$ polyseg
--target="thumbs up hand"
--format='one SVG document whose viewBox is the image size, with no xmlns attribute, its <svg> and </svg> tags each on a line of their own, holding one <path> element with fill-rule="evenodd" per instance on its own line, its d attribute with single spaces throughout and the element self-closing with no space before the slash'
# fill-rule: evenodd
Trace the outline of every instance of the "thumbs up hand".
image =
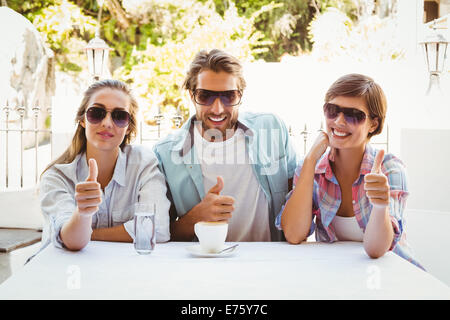
<svg viewBox="0 0 450 320">
<path fill-rule="evenodd" d="M 89 159 L 88 165 L 89 167 L 89 174 L 87 178 L 86 177 L 86 181 L 97 181 L 98 171 L 97 163 L 95 159 L 91 158 L 93 159 Z"/>
<path fill-rule="evenodd" d="M 371 204 L 377 207 L 387 207 L 389 204 L 390 188 L 387 177 L 382 173 L 381 167 L 384 157 L 384 150 L 379 150 L 376 155 L 373 166 L 371 172 L 364 177 L 365 185 L 364 183 L 364 188 Z"/>
<path fill-rule="evenodd" d="M 101 185 L 97 182 L 98 170 L 97 163 L 95 159 L 89 159 L 88 166 L 89 164 L 89 174 L 85 182 L 81 182 L 76 185 L 75 190 L 75 198 L 77 205 L 78 212 L 82 215 L 90 216 L 94 214 L 98 211 L 98 206 L 102 203 L 102 198 Z"/>
<path fill-rule="evenodd" d="M 318 135 L 307 155 L 306 157 L 309 158 L 315 162 L 317 162 L 320 158 L 325 152 L 328 147 L 330 146 L 328 134 L 325 131 L 321 130 Z M 334 161 L 334 148 L 331 148 L 330 156 L 332 156 L 331 162 L 332 161 Z"/>
<path fill-rule="evenodd" d="M 382 149 L 378 151 L 375 157 L 375 158 L 371 172 L 374 173 L 381 173 L 381 165 L 383 161 L 384 157 L 384 150 Z"/>
<path fill-rule="evenodd" d="M 223 189 L 224 183 L 222 176 L 218 176 L 216 185 L 211 188 L 200 203 L 196 205 L 190 213 L 192 217 L 196 222 L 201 221 L 228 221 L 231 217 L 234 210 L 234 206 L 235 199 L 230 196 L 220 195 L 220 193 Z"/>
<path fill-rule="evenodd" d="M 224 186 L 224 182 L 222 177 L 220 176 L 218 176 L 217 179 L 217 184 L 212 187 L 208 192 L 209 193 L 211 193 L 219 195 L 222 190 Z"/>
</svg>

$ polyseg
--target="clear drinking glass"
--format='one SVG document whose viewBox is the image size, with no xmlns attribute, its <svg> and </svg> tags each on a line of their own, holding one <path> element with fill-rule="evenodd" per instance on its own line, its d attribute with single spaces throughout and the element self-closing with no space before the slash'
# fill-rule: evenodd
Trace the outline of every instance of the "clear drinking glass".
<svg viewBox="0 0 450 320">
<path fill-rule="evenodd" d="M 155 223 L 156 204 L 148 204 L 139 203 L 135 204 L 134 223 L 134 234 L 135 232 L 134 247 L 138 254 L 150 254 L 154 249 L 156 241 L 155 227 Z"/>
</svg>

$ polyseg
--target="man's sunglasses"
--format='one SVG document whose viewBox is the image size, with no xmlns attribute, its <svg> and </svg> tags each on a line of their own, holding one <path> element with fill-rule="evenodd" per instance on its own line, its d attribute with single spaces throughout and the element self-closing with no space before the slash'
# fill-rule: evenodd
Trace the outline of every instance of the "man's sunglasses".
<svg viewBox="0 0 450 320">
<path fill-rule="evenodd" d="M 207 106 L 211 106 L 218 97 L 224 106 L 229 107 L 238 105 L 240 103 L 242 95 L 239 90 L 215 91 L 208 90 L 204 89 L 195 89 L 193 93 L 194 100 L 197 104 Z"/>
<path fill-rule="evenodd" d="M 107 111 L 103 108 L 94 106 L 87 109 L 86 113 L 86 117 L 89 122 L 93 124 L 97 124 L 101 122 L 106 116 L 109 111 Z M 130 115 L 127 111 L 119 109 L 114 109 L 111 113 L 111 117 L 115 125 L 121 128 L 126 127 L 129 123 L 130 119 Z"/>
<path fill-rule="evenodd" d="M 331 120 L 337 118 L 339 114 L 339 113 L 343 113 L 346 122 L 352 125 L 354 125 L 362 123 L 367 117 L 366 113 L 360 110 L 353 108 L 344 108 L 334 104 L 330 103 L 325 103 L 323 109 L 324 107 L 324 112 L 326 117 Z"/>
</svg>

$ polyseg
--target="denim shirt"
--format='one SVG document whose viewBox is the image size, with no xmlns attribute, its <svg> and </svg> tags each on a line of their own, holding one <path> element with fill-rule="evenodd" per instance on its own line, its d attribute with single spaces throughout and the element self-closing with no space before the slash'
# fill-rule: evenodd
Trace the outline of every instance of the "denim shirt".
<svg viewBox="0 0 450 320">
<path fill-rule="evenodd" d="M 112 179 L 102 192 L 102 202 L 99 206 L 99 210 L 92 216 L 92 228 L 107 228 L 123 224 L 130 237 L 134 239 L 133 223 L 134 213 L 134 203 L 143 203 L 156 204 L 155 224 L 156 238 L 157 242 L 165 242 L 170 239 L 169 226 L 169 212 L 170 203 L 166 196 L 166 187 L 163 176 L 157 167 L 157 160 L 151 149 L 142 146 L 128 145 L 119 152 Z M 44 173 L 40 185 L 40 192 L 41 210 L 49 225 L 44 227 L 43 246 L 47 245 L 44 239 L 60 248 L 65 247 L 60 237 L 60 231 L 64 223 L 68 221 L 76 209 L 75 192 L 76 184 L 85 180 L 89 173 L 85 152 L 79 155 L 69 164 L 56 164 Z"/>
<path fill-rule="evenodd" d="M 265 195 L 269 205 L 269 216 L 271 236 L 271 241 L 279 241 L 284 240 L 283 234 L 274 225 L 276 215 L 281 209 L 288 191 L 288 180 L 293 177 L 296 166 L 296 154 L 294 150 L 285 124 L 275 115 L 267 113 L 240 113 L 237 122 L 237 127 L 243 130 L 245 137 L 245 144 L 253 171 Z M 159 161 L 159 168 L 165 176 L 168 189 L 168 197 L 172 204 L 170 212 L 172 221 L 188 212 L 196 205 L 201 202 L 205 195 L 201 166 L 197 158 L 194 142 L 194 123 L 197 117 L 193 116 L 178 130 L 156 144 L 153 149 Z"/>
</svg>

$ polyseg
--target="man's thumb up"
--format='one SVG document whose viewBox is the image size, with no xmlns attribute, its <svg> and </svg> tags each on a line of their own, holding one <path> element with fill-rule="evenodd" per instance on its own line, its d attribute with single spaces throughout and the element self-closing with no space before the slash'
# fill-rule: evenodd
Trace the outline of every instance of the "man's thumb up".
<svg viewBox="0 0 450 320">
<path fill-rule="evenodd" d="M 224 182 L 222 177 L 221 176 L 217 176 L 217 184 L 212 187 L 209 191 L 208 193 L 213 193 L 219 195 L 222 190 L 224 186 Z"/>
<path fill-rule="evenodd" d="M 88 163 L 89 167 L 89 174 L 86 180 L 87 181 L 97 181 L 98 171 L 97 163 L 95 159 L 91 158 Z"/>
<path fill-rule="evenodd" d="M 381 165 L 383 161 L 384 157 L 384 150 L 382 149 L 378 151 L 375 157 L 375 158 L 371 172 L 372 173 L 381 173 Z"/>
</svg>

